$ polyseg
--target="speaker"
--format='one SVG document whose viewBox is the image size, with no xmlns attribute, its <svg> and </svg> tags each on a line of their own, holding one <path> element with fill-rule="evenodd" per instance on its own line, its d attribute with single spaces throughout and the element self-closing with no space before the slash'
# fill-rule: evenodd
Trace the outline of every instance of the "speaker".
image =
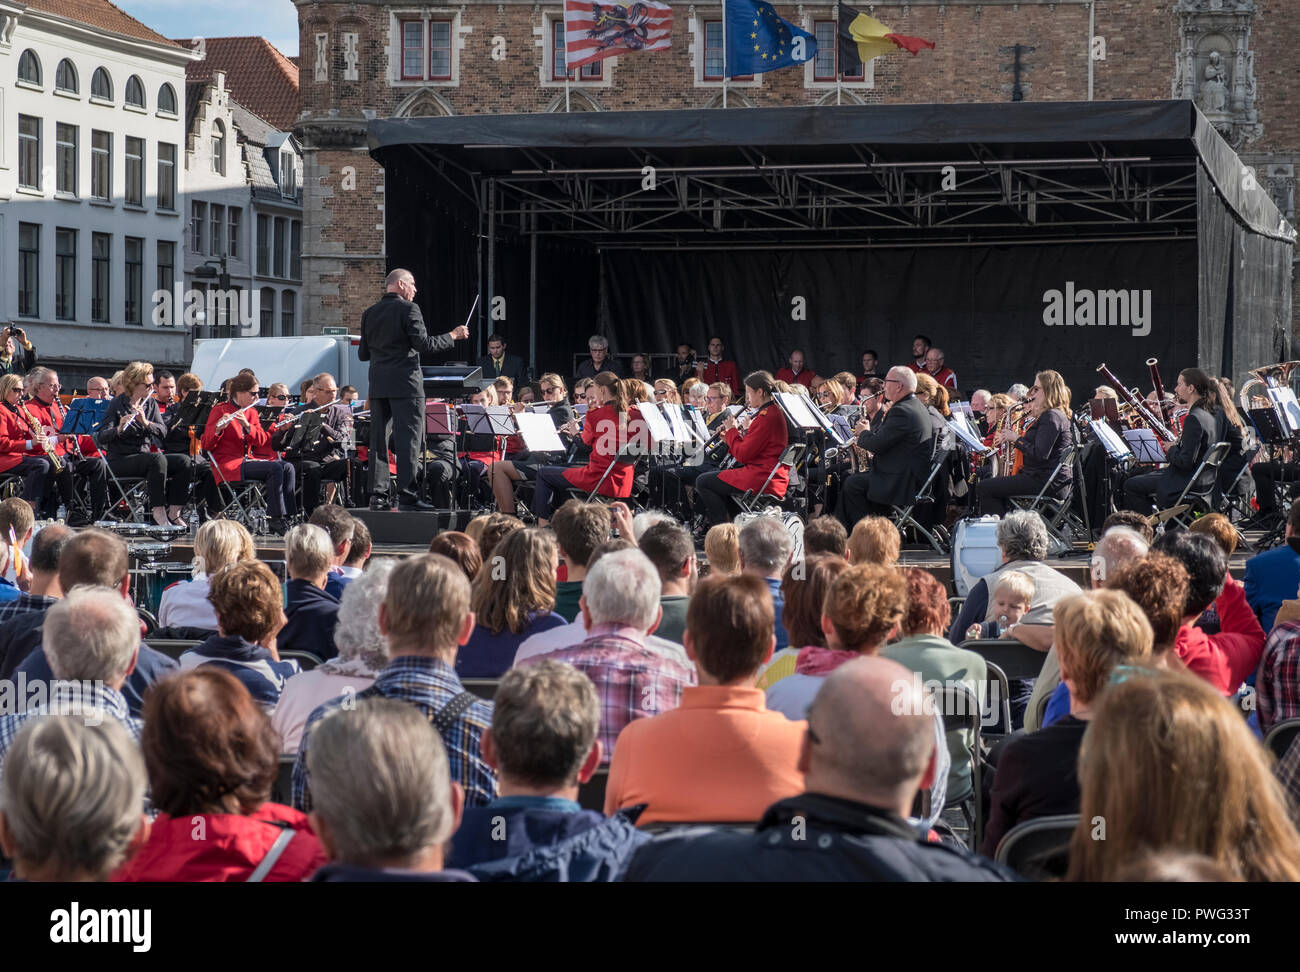
<svg viewBox="0 0 1300 972">
<path fill-rule="evenodd" d="M 371 534 L 373 544 L 377 547 L 381 545 L 426 546 L 437 534 L 450 530 L 463 530 L 473 515 L 469 510 L 427 512 L 375 511 L 365 508 L 352 508 L 349 513 L 365 523 Z"/>
</svg>

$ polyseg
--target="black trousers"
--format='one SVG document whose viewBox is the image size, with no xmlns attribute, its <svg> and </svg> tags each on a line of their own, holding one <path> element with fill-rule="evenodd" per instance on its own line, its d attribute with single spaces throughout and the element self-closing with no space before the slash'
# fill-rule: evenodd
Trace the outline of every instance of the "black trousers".
<svg viewBox="0 0 1300 972">
<path fill-rule="evenodd" d="M 189 493 L 191 457 L 181 453 L 140 453 L 111 459 L 108 464 L 115 476 L 136 478 L 141 477 L 147 479 L 150 507 L 184 506 Z"/>
<path fill-rule="evenodd" d="M 45 492 L 47 478 L 51 471 L 51 465 L 47 458 L 42 457 L 26 456 L 15 466 L 6 471 L 10 474 L 24 476 L 24 484 L 22 498 L 34 507 L 39 505 Z"/>
<path fill-rule="evenodd" d="M 388 426 L 391 421 L 396 457 L 398 491 L 411 494 L 416 474 L 416 462 L 420 451 L 424 398 L 371 398 L 371 434 L 368 481 L 371 494 L 388 495 L 391 478 L 388 467 Z"/>
<path fill-rule="evenodd" d="M 246 481 L 263 481 L 266 485 L 265 492 L 268 512 L 274 517 L 281 518 L 295 515 L 297 511 L 296 494 L 296 472 L 291 463 L 281 460 L 257 460 L 247 459 L 242 462 L 240 469 L 240 478 Z"/>
<path fill-rule="evenodd" d="M 709 527 L 731 521 L 733 505 L 730 501 L 731 497 L 744 494 L 745 490 L 731 485 L 720 479 L 720 471 L 712 471 L 700 475 L 695 484 L 697 498 L 701 506 L 706 523 Z"/>
<path fill-rule="evenodd" d="M 1153 511 L 1153 503 L 1162 509 L 1170 506 L 1179 494 L 1180 489 L 1171 489 L 1165 470 L 1131 476 L 1124 484 L 1124 509 L 1139 512 L 1149 516 Z"/>
<path fill-rule="evenodd" d="M 452 507 L 453 490 L 456 479 L 457 465 L 453 460 L 445 458 L 437 458 L 424 463 L 423 475 L 428 478 L 430 485 L 430 500 L 439 509 L 448 509 Z"/>
<path fill-rule="evenodd" d="M 884 515 L 890 512 L 890 506 L 873 502 L 867 497 L 872 473 L 868 471 L 851 475 L 844 479 L 839 490 L 835 511 L 836 515 L 850 532 L 858 521 L 869 515 Z"/>
<path fill-rule="evenodd" d="M 981 514 L 1002 516 L 1007 512 L 1008 498 L 1016 496 L 1036 496 L 1042 489 L 1045 481 L 1035 476 L 1022 473 L 1012 476 L 1000 476 L 978 482 L 976 486 L 976 503 Z"/>
<path fill-rule="evenodd" d="M 291 461 L 296 470 L 298 479 L 302 487 L 302 505 L 305 513 L 309 516 L 321 502 L 323 482 L 346 482 L 348 471 L 348 459 L 342 459 L 322 461 L 307 459 L 296 459 Z"/>
<path fill-rule="evenodd" d="M 1271 461 L 1254 464 L 1250 471 L 1256 485 L 1256 496 L 1260 512 L 1267 513 L 1275 509 L 1276 503 L 1274 484 L 1278 482 L 1284 483 L 1300 481 L 1300 463 L 1285 463 Z"/>
<path fill-rule="evenodd" d="M 700 477 L 706 473 L 718 471 L 717 467 L 706 462 L 698 466 L 670 465 L 652 466 L 649 471 L 650 502 L 654 505 L 660 505 L 688 519 L 694 516 L 694 505 L 684 487 L 696 485 Z"/>
<path fill-rule="evenodd" d="M 79 460 L 72 456 L 65 456 L 63 470 L 53 479 L 59 498 L 71 514 L 76 494 L 74 476 L 88 487 L 92 514 L 97 519 L 101 517 L 107 508 L 108 502 L 107 480 L 108 476 L 107 463 L 101 458 L 90 458 Z M 47 488 L 47 498 L 50 492 Z"/>
</svg>

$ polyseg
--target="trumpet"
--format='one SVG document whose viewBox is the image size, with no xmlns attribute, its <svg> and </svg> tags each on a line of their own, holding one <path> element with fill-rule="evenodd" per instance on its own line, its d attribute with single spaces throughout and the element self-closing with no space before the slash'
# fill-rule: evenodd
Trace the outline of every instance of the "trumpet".
<svg viewBox="0 0 1300 972">
<path fill-rule="evenodd" d="M 33 432 L 33 441 L 41 447 L 51 464 L 52 471 L 57 474 L 63 470 L 63 464 L 54 447 L 46 437 L 42 426 L 38 419 L 30 412 L 25 403 L 20 403 L 19 407 L 27 420 Z"/>
</svg>

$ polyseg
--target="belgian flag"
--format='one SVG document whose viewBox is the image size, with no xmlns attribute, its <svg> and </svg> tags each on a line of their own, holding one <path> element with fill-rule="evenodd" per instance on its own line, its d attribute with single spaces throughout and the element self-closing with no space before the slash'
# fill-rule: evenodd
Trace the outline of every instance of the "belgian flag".
<svg viewBox="0 0 1300 972">
<path fill-rule="evenodd" d="M 935 48 L 934 42 L 893 32 L 878 20 L 840 1 L 838 5 L 838 34 L 839 70 L 842 75 L 854 76 L 863 74 L 863 65 L 875 57 L 903 50 L 915 55 L 923 48 Z"/>
</svg>

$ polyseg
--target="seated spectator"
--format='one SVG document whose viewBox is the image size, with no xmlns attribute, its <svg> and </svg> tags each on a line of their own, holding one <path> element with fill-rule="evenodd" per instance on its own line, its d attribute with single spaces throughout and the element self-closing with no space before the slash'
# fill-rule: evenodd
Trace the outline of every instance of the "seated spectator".
<svg viewBox="0 0 1300 972">
<path fill-rule="evenodd" d="M 558 508 L 551 522 L 559 548 L 559 553 L 567 568 L 566 579 L 557 583 L 554 611 L 571 623 L 580 615 L 579 600 L 592 552 L 610 536 L 611 516 L 607 506 L 599 503 L 587 503 L 572 498 Z"/>
<path fill-rule="evenodd" d="M 1000 841 L 1009 829 L 1026 820 L 1047 815 L 1077 813 L 1079 808 L 1078 754 L 1093 709 L 1117 666 L 1144 666 L 1149 664 L 1154 633 L 1141 608 L 1120 591 L 1093 591 L 1063 599 L 1055 606 L 1057 648 L 1063 682 L 1070 691 L 1070 712 L 1063 719 L 1034 733 L 1014 736 L 999 754 L 982 852 L 992 858 Z"/>
<path fill-rule="evenodd" d="M 329 537 L 332 548 L 330 563 L 324 590 L 337 601 L 341 596 L 343 584 L 342 580 L 343 574 L 342 565 L 350 554 L 355 520 L 343 507 L 337 504 L 322 504 L 313 511 L 308 522 L 325 530 Z"/>
<path fill-rule="evenodd" d="M 821 621 L 826 594 L 833 580 L 850 565 L 841 556 L 820 554 L 810 556 L 802 561 L 792 561 L 783 574 L 781 589 L 784 602 L 783 618 L 790 640 L 790 646 L 774 654 L 769 662 L 761 667 L 755 686 L 766 692 L 778 681 L 795 672 L 799 654 L 807 647 L 826 648 L 826 643 Z"/>
<path fill-rule="evenodd" d="M 278 648 L 308 651 L 325 661 L 337 654 L 333 636 L 340 601 L 325 589 L 331 563 L 332 549 L 329 535 L 324 528 L 311 524 L 302 524 L 291 529 L 285 536 L 285 553 L 287 574 L 285 613 L 287 620 L 277 639 Z M 317 512 L 328 507 L 322 505 Z"/>
<path fill-rule="evenodd" d="M 595 685 L 602 701 L 600 738 L 604 755 L 612 753 L 617 736 L 629 722 L 676 708 L 683 686 L 696 684 L 693 666 L 652 650 L 646 646 L 647 636 L 657 628 L 661 614 L 659 603 L 660 585 L 657 571 L 641 551 L 628 548 L 600 557 L 585 579 L 580 604 L 587 637 L 578 645 L 549 651 L 545 658 L 569 663 L 587 675 Z M 535 664 L 540 658 L 536 655 L 516 661 L 521 665 Z"/>
<path fill-rule="evenodd" d="M 466 533 L 455 531 L 446 531 L 435 536 L 430 542 L 428 552 L 444 556 L 456 563 L 472 583 L 482 567 L 482 559 L 477 542 Z"/>
<path fill-rule="evenodd" d="M 847 559 L 851 564 L 872 563 L 891 567 L 897 563 L 901 550 L 901 536 L 896 526 L 887 518 L 880 516 L 868 516 L 861 519 L 854 525 L 847 542 Z"/>
<path fill-rule="evenodd" d="M 1154 530 L 1150 522 L 1150 518 L 1134 511 L 1123 510 L 1112 513 L 1106 517 L 1102 525 L 1102 534 L 1109 532 L 1114 526 L 1125 526 L 1139 534 L 1148 546 L 1154 541 Z"/>
<path fill-rule="evenodd" d="M 455 664 L 457 675 L 462 678 L 497 678 L 510 668 L 520 645 L 529 636 L 565 625 L 564 619 L 552 610 L 555 600 L 557 553 L 554 541 L 549 533 L 535 528 L 510 531 L 493 549 L 490 565 L 480 571 L 472 584 L 471 606 L 475 619 L 475 629 L 469 640 L 458 652 Z"/>
<path fill-rule="evenodd" d="M 30 588 L 15 600 L 0 605 L 0 629 L 20 615 L 48 610 L 62 594 L 58 576 L 59 561 L 64 548 L 74 535 L 74 530 L 56 523 L 48 525 L 33 537 L 28 567 L 30 574 Z M 0 561 L 7 556 L 4 545 L 0 543 Z"/>
<path fill-rule="evenodd" d="M 1225 696 L 1234 694 L 1247 676 L 1257 669 L 1263 653 L 1266 636 L 1248 603 L 1241 585 L 1228 584 L 1228 563 L 1221 547 L 1209 536 L 1182 531 L 1162 534 L 1152 548 L 1182 562 L 1189 575 L 1188 599 L 1184 606 L 1183 622 L 1175 642 L 1174 650 L 1190 671 L 1206 680 Z M 1193 624 L 1212 603 L 1221 621 L 1219 633 L 1211 635 Z"/>
<path fill-rule="evenodd" d="M 145 773 L 137 741 L 114 720 L 90 723 L 79 716 L 65 715 L 29 720 L 8 746 L 0 789 L 0 850 L 13 861 L 13 878 L 31 882 L 103 882 L 125 859 L 132 845 L 143 838 L 149 823 L 144 815 Z"/>
<path fill-rule="evenodd" d="M 1108 579 L 1127 566 L 1147 556 L 1149 552 L 1149 542 L 1135 529 L 1121 524 L 1105 530 L 1095 546 L 1090 563 L 1091 587 L 1096 589 L 1106 586 Z"/>
<path fill-rule="evenodd" d="M 345 587 L 334 636 L 338 655 L 309 671 L 300 672 L 287 680 L 272 717 L 272 723 L 281 739 L 281 753 L 295 755 L 307 717 L 320 705 L 349 692 L 357 693 L 370 687 L 388 662 L 388 646 L 378 626 L 378 609 L 385 599 L 390 575 L 397 561 L 391 558 L 381 558 L 372 562 L 359 578 Z"/>
<path fill-rule="evenodd" d="M 502 513 L 492 513 L 487 516 L 482 527 L 478 540 L 482 562 L 486 565 L 491 563 L 492 552 L 498 543 L 509 533 L 515 530 L 523 528 L 523 524 L 517 517 Z"/>
<path fill-rule="evenodd" d="M 177 582 L 164 589 L 158 615 L 159 627 L 176 628 L 185 627 L 211 631 L 217 631 L 217 616 L 208 598 L 210 577 L 227 565 L 256 559 L 256 552 L 252 537 L 244 526 L 234 520 L 212 519 L 200 526 L 194 538 L 195 573 L 193 580 Z"/>
<path fill-rule="evenodd" d="M 661 620 L 656 632 L 660 637 L 681 644 L 691 595 L 698 578 L 694 544 L 690 533 L 674 521 L 668 520 L 651 525 L 638 539 L 638 546 L 658 571 L 661 584 Z"/>
<path fill-rule="evenodd" d="M 906 583 L 907 607 L 901 623 L 902 639 L 880 648 L 879 655 L 896 661 L 921 677 L 921 681 L 947 685 L 961 682 L 974 693 L 983 711 L 987 711 L 990 699 L 986 662 L 975 652 L 953 646 L 945 637 L 951 615 L 945 588 L 928 572 L 919 568 L 908 568 L 903 571 Z M 948 803 L 964 799 L 972 792 L 971 766 L 967 755 L 973 742 L 972 731 L 957 729 L 946 732 L 951 765 L 947 782 Z"/>
<path fill-rule="evenodd" d="M 354 705 L 362 698 L 382 697 L 412 703 L 437 727 L 447 753 L 452 779 L 465 789 L 467 806 L 488 803 L 496 794 L 496 777 L 481 757 L 480 741 L 491 720 L 492 704 L 465 691 L 454 671 L 455 654 L 471 637 L 475 621 L 470 608 L 470 584 L 454 562 L 433 553 L 407 557 L 393 568 L 378 617 L 379 629 L 388 642 L 389 661 L 371 688 L 357 694 L 347 693 L 321 705 L 307 718 L 293 771 L 293 805 L 308 812 L 312 807 L 307 757 L 313 725 L 331 711 Z"/>
<path fill-rule="evenodd" d="M 905 668 L 887 659 L 866 657 L 840 667 L 822 685 L 811 710 L 797 767 L 805 776 L 805 792 L 769 806 L 754 833 L 691 830 L 658 838 L 637 852 L 623 878 L 628 881 L 1005 881 L 1015 878 L 1006 868 L 949 845 L 930 843 L 906 818 L 918 791 L 936 778 L 937 749 L 926 697 Z M 871 570 L 873 565 L 858 565 L 852 571 Z"/>
<path fill-rule="evenodd" d="M 353 517 L 353 530 L 351 542 L 348 552 L 340 566 L 340 580 L 344 586 L 361 575 L 372 552 L 373 543 L 369 529 L 362 520 Z"/>
<path fill-rule="evenodd" d="M 1023 618 L 1033 600 L 1034 588 L 1032 577 L 1018 571 L 1008 571 L 997 578 L 994 591 L 994 619 L 985 622 L 972 624 L 965 634 L 967 639 L 997 639 Z"/>
<path fill-rule="evenodd" d="M 763 692 L 753 686 L 761 666 L 772 656 L 774 615 L 769 592 L 760 579 L 743 575 L 705 579 L 691 599 L 683 645 L 696 666 L 699 685 L 684 687 L 678 709 L 630 723 L 619 735 L 611 762 L 605 801 L 605 813 L 640 804 L 649 805 L 637 822 L 757 821 L 769 804 L 801 792 L 804 779 L 796 768 L 807 723 L 767 710 Z"/>
<path fill-rule="evenodd" d="M 29 579 L 25 559 L 21 553 L 32 539 L 35 517 L 32 505 L 22 498 L 11 497 L 0 502 L 0 546 L 7 547 L 5 554 L 7 565 L 0 573 L 0 605 L 16 600 Z"/>
<path fill-rule="evenodd" d="M 68 593 L 78 586 L 108 587 L 117 591 L 129 610 L 131 577 L 126 544 L 121 538 L 105 530 L 89 528 L 80 530 L 64 546 L 59 561 L 57 590 Z M 42 643 L 43 627 L 49 608 L 33 610 L 18 616 L 0 628 L 0 655 L 8 672 L 26 679 L 29 689 L 36 683 L 48 683 L 55 678 Z M 138 641 L 140 626 L 138 619 L 136 629 L 138 650 L 134 669 L 120 689 L 132 715 L 139 717 L 142 710 L 144 694 L 153 683 L 176 669 L 177 661 Z M 0 677 L 6 677 L 6 671 L 0 670 Z M 52 597 L 52 588 L 46 594 Z"/>
<path fill-rule="evenodd" d="M 1235 708 L 1203 680 L 1172 672 L 1136 673 L 1106 688 L 1095 710 L 1079 756 L 1080 820 L 1070 846 L 1068 880 L 1091 882 L 1113 880 L 1140 853 L 1174 851 L 1208 856 L 1237 880 L 1294 882 L 1300 879 L 1300 836 L 1289 818 L 1287 800 L 1270 770 L 1269 757 Z M 1098 818 L 1106 820 L 1105 840 L 1093 839 Z"/>
<path fill-rule="evenodd" d="M 1218 544 L 1229 561 L 1237 548 L 1238 536 L 1236 529 L 1227 516 L 1219 513 L 1209 513 L 1196 518 L 1188 528 L 1189 532 L 1207 535 Z M 1209 634 L 1217 634 L 1222 626 L 1215 605 L 1211 604 L 1194 623 Z M 1225 579 L 1225 585 L 1233 585 L 1241 589 L 1240 593 L 1244 596 L 1244 589 L 1241 582 L 1236 580 L 1229 574 Z"/>
<path fill-rule="evenodd" d="M 1246 561 L 1244 577 L 1244 591 L 1248 602 L 1261 621 L 1263 630 L 1267 632 L 1272 630 L 1277 612 L 1283 601 L 1295 598 L 1300 587 L 1300 500 L 1296 500 L 1290 507 L 1284 530 L 1285 542 L 1277 547 L 1259 554 Z"/>
<path fill-rule="evenodd" d="M 82 587 L 71 592 L 50 608 L 43 630 L 44 651 L 53 672 L 47 693 L 31 693 L 31 686 L 16 706 L 12 697 L 0 719 L 0 765 L 10 744 L 25 723 L 43 714 L 83 716 L 87 720 L 120 722 L 136 740 L 140 734 L 140 719 L 132 716 L 122 692 L 123 684 L 134 668 L 140 643 L 138 618 L 125 601 L 112 588 Z"/>
<path fill-rule="evenodd" d="M 793 552 L 793 542 L 789 532 L 781 521 L 773 517 L 760 516 L 746 524 L 739 532 L 738 540 L 741 572 L 758 577 L 764 581 L 772 596 L 774 605 L 776 646 L 778 651 L 789 646 L 789 635 L 782 622 L 783 602 L 781 591 L 781 578 Z"/>
<path fill-rule="evenodd" d="M 278 771 L 278 740 L 266 712 L 230 672 L 211 666 L 204 666 L 163 680 L 148 694 L 141 741 L 153 805 L 160 811 L 145 842 L 114 878 L 126 882 L 198 881 L 303 881 L 327 860 L 305 814 L 268 800 Z"/>
<path fill-rule="evenodd" d="M 826 554 L 846 559 L 848 550 L 848 533 L 837 517 L 824 515 L 811 519 L 805 528 L 803 538 L 805 558 L 820 554 Z"/>
<path fill-rule="evenodd" d="M 251 560 L 228 565 L 210 579 L 209 599 L 216 613 L 218 633 L 181 655 L 179 664 L 182 671 L 202 666 L 214 666 L 230 672 L 247 688 L 254 700 L 271 711 L 276 707 L 287 680 L 300 672 L 297 661 L 281 661 L 277 649 L 277 636 L 285 624 L 280 585 L 273 572 L 261 561 Z"/>
<path fill-rule="evenodd" d="M 579 786 L 593 777 L 603 757 L 598 739 L 601 702 L 590 679 L 569 665 L 545 660 L 507 673 L 496 694 L 492 727 L 483 737 L 484 759 L 498 771 L 499 797 L 487 805 L 467 811 L 450 847 L 448 864 L 464 868 L 481 881 L 578 882 L 606 882 L 614 880 L 631 854 L 648 838 L 635 831 L 636 813 L 604 815 L 578 805 Z"/>
<path fill-rule="evenodd" d="M 335 710 L 316 727 L 309 761 L 316 803 L 309 818 L 330 861 L 310 878 L 315 882 L 343 882 L 474 881 L 466 872 L 444 869 L 444 845 L 457 828 L 465 801 L 462 787 L 451 781 L 447 755 L 436 730 L 418 709 L 397 701 L 367 698 L 352 709 Z"/>
<path fill-rule="evenodd" d="M 739 531 L 733 523 L 714 524 L 707 532 L 704 545 L 706 559 L 710 574 L 736 574 L 740 572 Z"/>
<path fill-rule="evenodd" d="M 484 529 L 491 514 L 481 514 L 472 518 L 467 525 L 464 532 L 477 544 L 480 540 Z M 481 547 L 480 549 L 480 560 L 481 558 Z"/>
</svg>

